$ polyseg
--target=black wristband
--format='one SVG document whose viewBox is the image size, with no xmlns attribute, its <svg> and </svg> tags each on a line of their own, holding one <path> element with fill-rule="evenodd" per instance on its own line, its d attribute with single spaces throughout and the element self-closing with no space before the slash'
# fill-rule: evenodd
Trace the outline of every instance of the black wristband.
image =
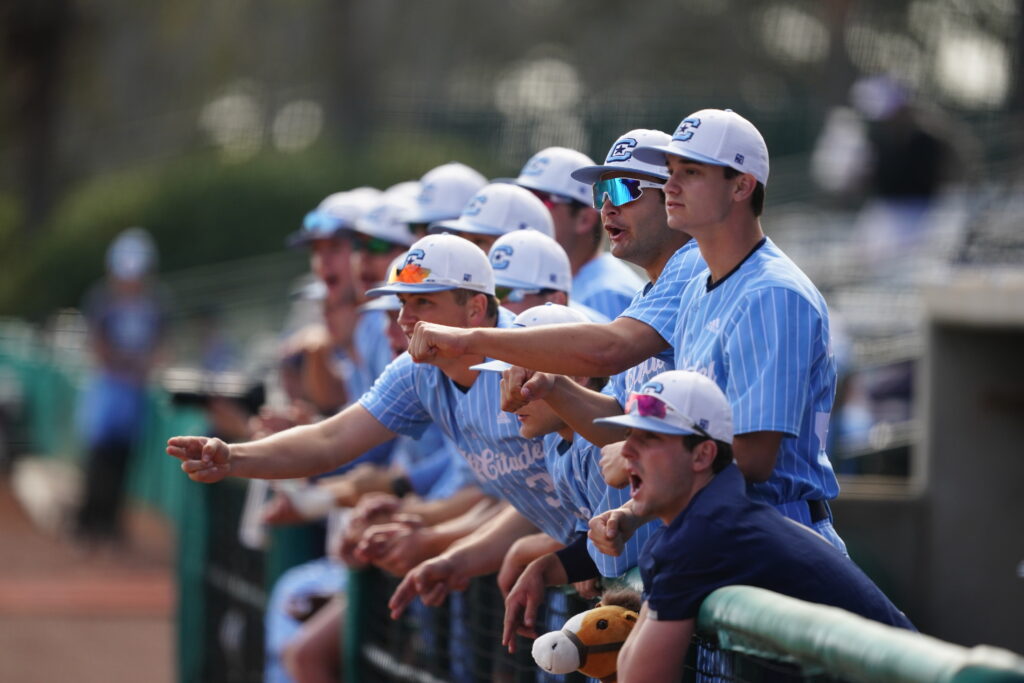
<svg viewBox="0 0 1024 683">
<path fill-rule="evenodd" d="M 405 496 L 413 490 L 412 483 L 406 475 L 398 475 L 391 479 L 390 484 L 393 494 L 400 498 Z"/>
<path fill-rule="evenodd" d="M 562 565 L 567 575 L 567 582 L 573 583 L 599 577 L 600 573 L 587 549 L 587 533 L 580 532 L 570 544 L 555 553 Z"/>
</svg>

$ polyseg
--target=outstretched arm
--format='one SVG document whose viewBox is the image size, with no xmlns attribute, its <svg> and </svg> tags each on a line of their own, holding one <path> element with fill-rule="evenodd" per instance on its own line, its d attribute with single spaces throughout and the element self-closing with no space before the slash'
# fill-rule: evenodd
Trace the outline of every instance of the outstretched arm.
<svg viewBox="0 0 1024 683">
<path fill-rule="evenodd" d="M 668 348 L 668 343 L 651 327 L 633 318 L 621 317 L 607 324 L 587 323 L 514 329 L 492 328 L 454 328 L 423 322 L 417 324 L 408 350 L 415 361 L 432 363 L 465 355 L 481 355 L 502 360 L 518 366 L 541 371 L 574 376 L 603 377 L 621 372 Z"/>
<path fill-rule="evenodd" d="M 682 679 L 685 658 L 695 627 L 695 621 L 691 619 L 674 621 L 659 621 L 651 618 L 646 601 L 641 609 L 638 621 L 630 633 L 619 653 L 617 663 L 617 680 L 621 683 L 628 683 L 636 681 L 674 681 Z"/>
<path fill-rule="evenodd" d="M 394 437 L 395 433 L 385 427 L 359 404 L 354 404 L 340 413 L 317 424 L 295 427 L 255 441 L 229 445 L 215 438 L 185 436 L 174 437 L 168 441 L 167 453 L 182 460 L 182 468 L 195 482 L 212 483 L 227 476 L 268 479 L 281 479 L 305 477 L 329 471 L 355 459 L 369 449 Z"/>
</svg>

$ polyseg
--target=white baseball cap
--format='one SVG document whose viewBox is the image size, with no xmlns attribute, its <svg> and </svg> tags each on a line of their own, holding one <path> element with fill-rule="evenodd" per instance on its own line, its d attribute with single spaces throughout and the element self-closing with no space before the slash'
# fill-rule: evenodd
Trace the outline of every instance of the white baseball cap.
<svg viewBox="0 0 1024 683">
<path fill-rule="evenodd" d="M 457 219 L 437 222 L 430 225 L 430 232 L 456 231 L 476 234 L 501 235 L 518 230 L 533 229 L 554 238 L 554 226 L 550 213 L 541 200 L 527 190 L 515 185 L 500 183 L 491 183 L 482 188 L 465 206 Z"/>
<path fill-rule="evenodd" d="M 571 173 L 580 167 L 593 165 L 594 161 L 587 155 L 572 149 L 556 146 L 543 149 L 532 156 L 521 169 L 520 173 L 512 182 L 526 188 L 554 194 L 574 200 L 590 206 L 591 189 L 585 184 L 573 179 Z"/>
<path fill-rule="evenodd" d="M 463 289 L 494 295 L 494 276 L 486 255 L 476 245 L 458 236 L 447 234 L 427 235 L 413 244 L 407 253 L 401 268 L 397 270 L 390 282 L 366 292 L 369 297 L 385 294 L 414 293 L 430 293 L 456 289 Z"/>
<path fill-rule="evenodd" d="M 353 228 L 357 219 L 376 204 L 380 200 L 381 191 L 370 187 L 361 187 L 352 190 L 334 193 L 322 200 L 316 209 L 306 214 L 301 230 L 288 236 L 286 244 L 293 247 L 306 244 L 314 240 L 329 238 L 340 230 Z"/>
<path fill-rule="evenodd" d="M 535 306 L 524 311 L 517 315 L 513 322 L 512 327 L 536 327 L 540 326 L 592 322 L 583 313 L 563 305 L 548 302 L 542 305 Z M 470 366 L 471 370 L 501 372 L 511 367 L 511 364 L 498 360 L 491 360 L 486 362 Z"/>
<path fill-rule="evenodd" d="M 416 181 L 406 181 L 390 187 L 381 194 L 376 205 L 357 218 L 354 224 L 354 231 L 399 245 L 410 246 L 417 238 L 409 229 L 406 217 L 420 191 L 420 183 Z"/>
<path fill-rule="evenodd" d="M 715 382 L 700 373 L 689 371 L 672 370 L 658 374 L 646 382 L 639 391 L 631 393 L 627 405 L 627 415 L 594 420 L 594 424 L 605 424 L 640 429 L 652 432 L 671 434 L 698 434 L 731 444 L 733 440 L 732 410 L 727 398 Z"/>
<path fill-rule="evenodd" d="M 570 293 L 572 276 L 569 258 L 563 248 L 554 239 L 534 230 L 520 230 L 500 236 L 491 247 L 488 256 L 494 272 L 496 286 L 530 290 L 549 289 Z"/>
<path fill-rule="evenodd" d="M 427 223 L 457 218 L 466 204 L 487 182 L 485 177 L 467 165 L 457 162 L 450 162 L 430 170 L 420 178 L 420 190 L 413 205 L 409 208 L 404 220 L 409 223 Z"/>
<path fill-rule="evenodd" d="M 732 168 L 742 173 L 749 173 L 766 186 L 769 173 L 769 157 L 766 144 L 761 134 L 751 122 L 731 110 L 705 109 L 692 114 L 681 121 L 668 145 L 638 146 L 634 151 L 634 157 L 653 164 L 665 164 L 665 155 L 673 155 L 704 163 Z"/>
<path fill-rule="evenodd" d="M 572 171 L 571 175 L 575 180 L 592 185 L 606 173 L 627 172 L 638 173 L 662 179 L 668 178 L 664 162 L 654 163 L 639 160 L 632 152 L 639 147 L 656 147 L 668 145 L 672 137 L 663 131 L 648 129 L 634 129 L 622 135 L 613 143 L 606 156 L 604 165 L 585 166 Z"/>
</svg>

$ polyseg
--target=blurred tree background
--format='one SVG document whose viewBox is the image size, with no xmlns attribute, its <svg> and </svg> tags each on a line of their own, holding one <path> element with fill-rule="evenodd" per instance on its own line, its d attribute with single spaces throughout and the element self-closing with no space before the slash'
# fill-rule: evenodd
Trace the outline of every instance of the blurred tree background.
<svg viewBox="0 0 1024 683">
<path fill-rule="evenodd" d="M 756 122 L 770 143 L 773 169 L 768 205 L 828 202 L 809 177 L 809 156 L 829 109 L 846 102 L 851 84 L 864 74 L 887 73 L 958 122 L 980 145 L 977 178 L 1017 172 L 1022 144 L 1024 97 L 1021 38 L 1024 15 L 1018 0 L 648 0 L 636 4 L 603 0 L 435 0 L 180 0 L 137 3 L 124 0 L 1 0 L 0 22 L 0 313 L 40 318 L 59 306 L 76 306 L 85 287 L 102 274 L 103 253 L 112 236 L 129 225 L 144 225 L 157 239 L 163 272 L 281 252 L 283 238 L 324 195 L 358 185 L 388 186 L 456 158 L 492 176 L 513 174 L 531 153 L 551 143 L 575 147 L 598 159 L 615 135 L 634 126 L 672 130 L 682 115 L 703 107 L 731 107 Z M 302 269 L 302 255 L 291 254 L 288 273 Z"/>
</svg>

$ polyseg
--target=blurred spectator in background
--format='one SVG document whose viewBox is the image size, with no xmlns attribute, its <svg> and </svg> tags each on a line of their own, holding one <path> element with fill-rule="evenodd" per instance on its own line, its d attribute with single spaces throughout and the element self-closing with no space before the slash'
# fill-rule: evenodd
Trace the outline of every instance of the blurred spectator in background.
<svg viewBox="0 0 1024 683">
<path fill-rule="evenodd" d="M 220 307 L 214 304 L 207 304 L 200 309 L 196 317 L 199 341 L 199 362 L 202 369 L 209 372 L 224 372 L 234 369 L 239 360 L 239 349 L 225 334 L 223 320 L 223 312 Z"/>
<path fill-rule="evenodd" d="M 922 258 L 948 256 L 941 238 L 947 233 L 949 217 L 956 214 L 939 205 L 945 189 L 964 174 L 970 144 L 969 135 L 928 107 L 914 102 L 905 87 L 889 76 L 879 75 L 860 79 L 851 87 L 850 98 L 853 108 L 839 107 L 830 113 L 812 157 L 812 175 L 821 187 L 837 195 L 849 198 L 864 195 L 867 199 L 857 217 L 853 232 L 868 273 L 882 279 L 912 282 L 919 273 Z"/>
<path fill-rule="evenodd" d="M 83 498 L 77 514 L 75 533 L 78 540 L 89 544 L 120 541 L 121 537 L 120 517 L 126 468 L 144 419 L 147 381 L 157 360 L 164 324 L 164 306 L 151 275 L 155 268 L 157 257 L 156 248 L 148 232 L 137 227 L 124 230 L 109 247 L 106 256 L 107 277 L 89 291 L 83 305 L 89 329 L 90 347 L 95 359 L 94 375 L 79 398 L 78 426 L 87 449 Z"/>
</svg>

